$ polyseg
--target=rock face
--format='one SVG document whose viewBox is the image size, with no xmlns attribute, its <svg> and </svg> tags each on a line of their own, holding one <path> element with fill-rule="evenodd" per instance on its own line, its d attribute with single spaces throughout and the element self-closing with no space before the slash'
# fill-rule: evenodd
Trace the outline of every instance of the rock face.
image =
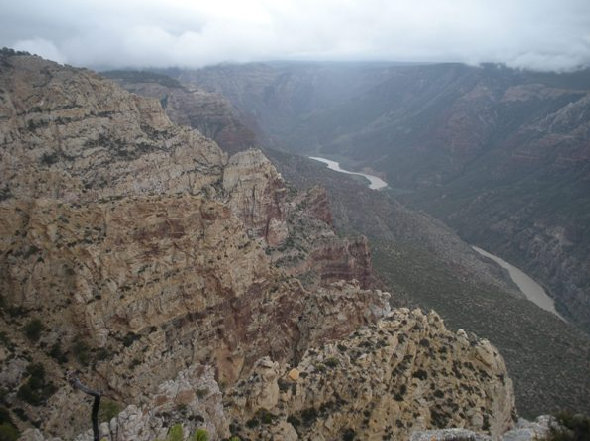
<svg viewBox="0 0 590 441">
<path fill-rule="evenodd" d="M 219 439 L 227 437 L 229 433 L 227 422 L 221 400 L 222 396 L 217 383 L 214 378 L 214 370 L 210 367 L 195 364 L 188 368 L 179 372 L 176 378 L 167 381 L 159 385 L 157 392 L 151 399 L 140 407 L 133 405 L 129 405 L 109 421 L 101 424 L 100 430 L 101 436 L 112 441 L 124 441 L 128 440 L 149 441 L 156 439 L 164 439 L 172 426 L 182 424 L 183 433 L 193 434 L 199 429 L 207 430 L 212 439 Z M 29 429 L 22 434 L 21 441 L 44 441 L 43 434 L 37 429 Z M 90 441 L 94 439 L 91 431 L 75 437 L 75 441 Z"/>
<path fill-rule="evenodd" d="M 405 440 L 414 432 L 430 427 L 459 427 L 489 434 L 495 440 L 514 424 L 512 385 L 499 352 L 486 340 L 480 340 L 461 331 L 456 334 L 445 329 L 440 318 L 434 312 L 426 315 L 417 310 L 398 309 L 390 316 L 367 328 L 362 328 L 345 338 L 326 344 L 319 350 L 309 349 L 293 370 L 282 369 L 269 359 L 261 360 L 256 364 L 253 376 L 239 383 L 228 395 L 226 406 L 234 419 L 236 434 L 251 439 L 268 439 L 288 422 L 301 440 L 326 440 L 352 438 L 372 440 L 391 438 Z"/>
<path fill-rule="evenodd" d="M 266 242 L 272 246 L 277 245 L 284 241 L 288 234 L 285 209 L 286 205 L 286 190 L 284 181 L 269 160 L 265 157 L 261 151 L 252 149 L 234 154 L 224 169 L 223 180 L 223 189 L 232 196 L 229 203 L 233 213 L 244 222 L 246 228 L 252 230 L 254 234 L 265 238 Z"/>
<path fill-rule="evenodd" d="M 408 323 L 378 322 L 390 313 L 390 294 L 373 289 L 367 241 L 339 239 L 332 230 L 325 195 L 318 188 L 301 195 L 289 189 L 274 167 L 258 150 L 247 150 L 228 158 L 215 143 L 195 131 L 172 124 L 157 101 L 133 96 L 91 72 L 64 67 L 32 56 L 15 56 L 2 52 L 0 62 L 0 165 L 4 188 L 0 208 L 0 363 L 0 377 L 8 388 L 2 399 L 19 429 L 34 423 L 41 431 L 28 431 L 25 439 L 44 439 L 44 434 L 70 439 L 88 429 L 88 404 L 64 380 L 65 370 L 78 369 L 82 381 L 101 391 L 123 411 L 101 428 L 108 439 L 156 439 L 181 422 L 184 435 L 205 427 L 214 441 L 230 434 L 229 412 L 245 425 L 257 408 L 277 407 L 287 397 L 285 412 L 299 416 L 314 398 L 329 404 L 332 384 L 344 389 L 345 375 L 321 378 L 314 357 L 325 352 L 339 359 L 360 381 L 361 369 L 347 354 L 335 355 L 333 342 L 357 331 L 341 344 L 346 347 L 359 346 L 372 367 L 364 384 L 378 392 L 392 387 L 393 370 L 401 361 L 395 351 L 414 357 L 403 365 L 410 367 L 428 347 L 400 341 L 394 334 Z M 480 377 L 459 395 L 468 394 L 479 411 L 453 418 L 449 422 L 483 427 L 486 417 L 494 434 L 514 408 L 509 398 L 501 404 L 487 384 L 502 364 L 484 343 L 464 344 L 466 357 L 478 350 L 483 354 Z M 243 379 L 260 376 L 261 387 L 248 393 L 249 407 L 241 411 L 229 402 L 220 406 L 223 395 Z M 286 439 L 317 435 L 329 438 L 341 429 L 310 425 L 305 433 L 285 420 L 273 425 L 273 433 Z M 303 395 L 287 396 L 274 373 L 296 365 L 289 377 L 309 390 Z M 356 340 L 380 330 L 387 334 L 379 356 Z M 393 407 L 360 394 L 362 406 L 390 411 Z M 403 311 L 398 313 L 416 318 L 415 331 L 437 327 L 424 318 Z M 433 413 L 424 416 L 424 428 L 433 424 Z M 417 366 L 431 366 L 421 355 Z M 415 386 L 408 376 L 408 391 Z"/>
<path fill-rule="evenodd" d="M 189 126 L 199 130 L 202 134 L 216 141 L 219 146 L 226 152 L 233 153 L 255 146 L 259 144 L 255 132 L 244 125 L 229 101 L 219 94 L 211 93 L 197 87 L 184 85 L 167 76 L 148 72 L 120 71 L 109 71 L 101 74 L 113 80 L 126 90 L 141 96 L 155 98 L 159 100 L 171 120 L 180 125 Z"/>
<path fill-rule="evenodd" d="M 75 71 L 31 57 L 13 57 L 9 63 L 4 63 L 0 86 L 2 90 L 0 133 L 1 154 L 0 171 L 4 177 L 4 199 L 12 197 L 23 199 L 46 197 L 71 202 L 93 201 L 101 198 L 153 192 L 173 194 L 180 192 L 195 193 L 219 179 L 225 156 L 214 143 L 197 132 L 181 128 L 172 124 L 156 100 L 147 100 L 131 95 L 88 71 Z"/>
<path fill-rule="evenodd" d="M 296 153 L 334 155 L 347 161 L 355 169 L 369 167 L 382 173 L 392 187 L 412 190 L 401 195 L 404 201 L 443 220 L 460 233 L 461 237 L 513 262 L 547 286 L 563 316 L 590 332 L 589 253 L 590 221 L 587 208 L 589 203 L 590 149 L 590 70 L 561 74 L 525 72 L 492 65 L 473 67 L 452 63 L 423 66 L 394 66 L 255 63 L 247 65 L 217 66 L 179 74 L 179 78 L 228 97 L 234 106 L 250 113 L 275 144 Z"/>
</svg>

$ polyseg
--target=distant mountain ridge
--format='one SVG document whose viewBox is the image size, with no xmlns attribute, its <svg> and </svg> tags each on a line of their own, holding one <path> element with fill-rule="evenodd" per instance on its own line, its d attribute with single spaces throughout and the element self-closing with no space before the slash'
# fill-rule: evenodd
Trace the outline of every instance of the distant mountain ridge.
<svg viewBox="0 0 590 441">
<path fill-rule="evenodd" d="M 402 200 L 439 217 L 453 227 L 467 240 L 493 251 L 526 270 L 546 286 L 562 314 L 589 332 L 590 328 L 590 166 L 590 70 L 564 74 L 537 73 L 513 70 L 494 65 L 475 67 L 458 64 L 408 66 L 303 64 L 297 65 L 279 64 L 212 67 L 177 75 L 180 79 L 224 95 L 242 112 L 252 112 L 261 128 L 268 133 L 271 144 L 294 152 L 320 154 L 339 160 L 350 168 L 368 167 L 381 173 L 392 186 L 403 191 Z"/>
</svg>

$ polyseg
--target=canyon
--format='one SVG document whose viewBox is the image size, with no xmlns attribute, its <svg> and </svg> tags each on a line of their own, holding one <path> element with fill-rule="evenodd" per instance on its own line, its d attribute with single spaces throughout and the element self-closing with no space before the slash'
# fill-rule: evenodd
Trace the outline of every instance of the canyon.
<svg viewBox="0 0 590 441">
<path fill-rule="evenodd" d="M 559 313 L 586 331 L 590 330 L 590 297 L 588 293 L 589 175 L 590 154 L 588 147 L 590 73 L 587 69 L 569 73 L 541 73 L 510 69 L 497 65 L 468 66 L 456 63 L 434 64 L 342 63 L 276 63 L 213 66 L 194 71 L 176 72 L 176 79 L 225 96 L 239 112 L 249 115 L 267 135 L 262 140 L 272 147 L 310 156 L 320 156 L 339 161 L 348 170 L 372 169 L 396 190 L 398 199 L 409 207 L 425 211 L 450 225 L 465 240 L 490 251 L 521 268 L 543 284 L 555 302 Z"/>
<path fill-rule="evenodd" d="M 342 236 L 366 236 L 377 281 L 382 288 L 394 293 L 391 299 L 392 306 L 420 307 L 437 311 L 452 330 L 469 329 L 490 340 L 498 347 L 505 358 L 509 374 L 514 381 L 516 401 L 520 414 L 530 418 L 560 409 L 583 411 L 590 408 L 590 386 L 584 373 L 587 369 L 585 361 L 590 353 L 590 339 L 584 332 L 529 303 L 503 270 L 477 253 L 450 228 L 422 211 L 416 211 L 401 204 L 398 199 L 406 194 L 397 187 L 390 191 L 375 191 L 368 188 L 363 180 L 356 180 L 325 168 L 323 164 L 271 147 L 279 136 L 261 133 L 263 123 L 251 125 L 266 153 L 290 185 L 302 192 L 313 191 L 319 198 L 314 197 L 313 210 L 331 214 L 323 217 Z M 260 85 L 275 79 L 276 63 L 237 66 L 227 65 L 209 68 L 199 72 L 174 72 L 176 77 L 191 81 L 191 88 L 199 88 L 194 79 L 217 71 L 226 82 L 233 78 L 230 98 L 219 97 L 231 119 L 242 115 L 249 109 L 258 116 L 279 117 L 284 106 L 301 105 L 303 97 L 333 99 L 358 91 L 358 77 L 352 76 L 347 84 L 341 84 L 347 70 L 340 65 L 288 65 L 291 74 L 282 76 L 285 95 L 278 102 L 268 98 L 267 106 L 256 107 L 263 91 Z M 117 80 L 122 86 L 137 92 L 151 89 L 150 81 L 145 80 L 146 73 L 127 71 L 124 77 Z M 315 85 L 314 95 L 304 93 L 306 89 L 292 89 L 301 76 Z M 321 82 L 332 78 L 330 85 L 351 86 L 331 95 L 321 94 L 329 89 Z M 254 106 L 240 111 L 237 97 Z M 241 90 L 242 83 L 238 74 L 247 76 L 247 90 Z M 373 72 L 365 66 L 357 66 L 358 71 Z M 200 87 L 209 87 L 205 81 Z M 230 119 L 227 127 L 234 126 Z M 225 148 L 220 138 L 220 147 Z"/>
<path fill-rule="evenodd" d="M 163 438 L 179 428 L 184 438 L 198 430 L 206 430 L 212 440 L 231 437 L 274 439 L 332 439 L 345 437 L 408 439 L 414 431 L 457 426 L 484 433 L 496 439 L 513 426 L 516 416 L 513 387 L 501 354 L 490 342 L 464 330 L 449 330 L 438 315 L 413 308 L 392 308 L 396 294 L 387 292 L 374 274 L 368 238 L 358 235 L 346 237 L 335 230 L 336 219 L 327 190 L 313 184 L 302 190 L 290 184 L 261 150 L 247 149 L 229 154 L 199 131 L 172 123 L 160 99 L 139 97 L 88 70 L 63 66 L 32 56 L 4 49 L 0 55 L 0 172 L 3 178 L 0 224 L 0 372 L 4 424 L 22 432 L 22 440 L 90 439 L 88 401 L 64 379 L 70 371 L 103 394 L 102 436 L 112 440 Z M 490 277 L 490 283 L 504 283 L 502 277 Z"/>
</svg>

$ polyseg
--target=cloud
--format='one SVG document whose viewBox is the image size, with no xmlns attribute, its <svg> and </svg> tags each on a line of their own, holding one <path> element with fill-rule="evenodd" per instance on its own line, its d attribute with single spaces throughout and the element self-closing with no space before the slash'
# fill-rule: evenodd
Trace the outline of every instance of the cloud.
<svg viewBox="0 0 590 441">
<path fill-rule="evenodd" d="M 553 70 L 566 70 L 590 64 L 590 3 L 586 0 L 411 0 L 226 0 L 204 1 L 176 0 L 101 0 L 56 0 L 49 2 L 0 0 L 5 2 L 0 20 L 0 44 L 30 51 L 55 60 L 83 66 L 142 67 L 186 66 L 195 67 L 226 61 L 248 61 L 274 59 L 364 60 L 502 62 L 514 67 Z"/>
<path fill-rule="evenodd" d="M 66 58 L 55 45 L 53 42 L 40 38 L 32 38 L 34 39 L 20 40 L 16 41 L 13 46 L 14 49 L 24 51 L 61 63 L 65 62 Z"/>
</svg>

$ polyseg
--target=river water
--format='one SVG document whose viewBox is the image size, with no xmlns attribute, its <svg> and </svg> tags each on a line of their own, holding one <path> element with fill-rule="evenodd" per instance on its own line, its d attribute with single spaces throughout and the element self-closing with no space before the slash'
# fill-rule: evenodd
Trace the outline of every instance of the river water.
<svg viewBox="0 0 590 441">
<path fill-rule="evenodd" d="M 516 267 L 505 261 L 499 257 L 492 254 L 478 247 L 472 246 L 473 249 L 482 255 L 489 258 L 508 271 L 510 277 L 527 299 L 542 309 L 552 313 L 565 322 L 565 320 L 559 315 L 555 309 L 554 302 L 546 293 L 542 286 L 541 286 L 529 276 Z"/>
<path fill-rule="evenodd" d="M 474 245 L 473 249 L 482 255 L 489 258 L 508 271 L 510 277 L 527 299 L 542 309 L 555 315 L 562 320 L 565 321 L 555 310 L 554 302 L 546 293 L 543 287 L 522 271 L 499 257 L 492 254 Z M 345 170 L 341 168 L 338 162 L 319 157 L 308 157 L 311 159 L 325 163 L 329 169 L 343 173 L 362 176 L 369 180 L 369 188 L 376 190 L 384 188 L 388 186 L 387 182 L 376 176 Z"/>
<path fill-rule="evenodd" d="M 319 157 L 310 157 L 308 158 L 327 164 L 328 168 L 335 171 L 347 174 L 354 175 L 362 176 L 369 180 L 369 188 L 375 190 L 383 189 L 388 186 L 387 182 L 376 176 L 371 175 L 362 173 L 345 170 L 341 168 L 338 162 Z"/>
</svg>

